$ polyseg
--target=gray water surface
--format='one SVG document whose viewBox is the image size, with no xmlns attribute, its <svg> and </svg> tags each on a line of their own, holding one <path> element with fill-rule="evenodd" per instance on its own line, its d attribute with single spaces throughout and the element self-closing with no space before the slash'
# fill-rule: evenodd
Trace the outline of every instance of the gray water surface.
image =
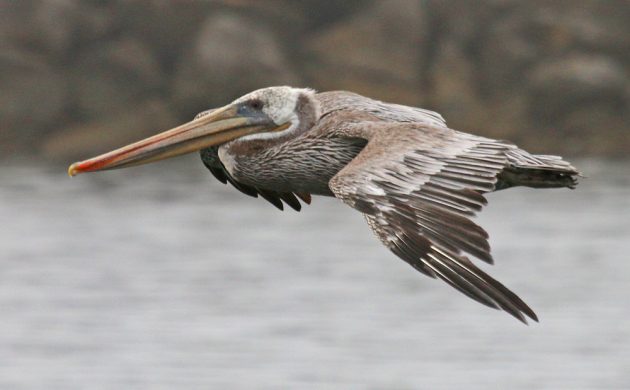
<svg viewBox="0 0 630 390">
<path fill-rule="evenodd" d="M 0 169 L 0 388 L 5 389 L 308 389 L 312 388 L 367 389 L 593 389 L 630 388 L 630 165 L 583 161 L 580 167 L 589 176 L 575 191 L 515 189 L 488 195 L 490 204 L 477 219 L 490 233 L 496 266 L 481 266 L 520 295 L 538 314 L 542 322 L 525 326 L 504 313 L 481 306 L 438 281 L 423 276 L 388 252 L 371 234 L 360 215 L 334 199 L 317 198 L 301 212 L 278 211 L 262 200 L 250 198 L 214 180 L 194 157 L 183 161 L 68 179 L 61 169 L 13 165 Z"/>
</svg>

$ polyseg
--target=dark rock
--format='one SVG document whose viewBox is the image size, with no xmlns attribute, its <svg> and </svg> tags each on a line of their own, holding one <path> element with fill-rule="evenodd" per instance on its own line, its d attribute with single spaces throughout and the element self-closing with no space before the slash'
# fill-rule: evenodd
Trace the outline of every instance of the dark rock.
<svg viewBox="0 0 630 390">
<path fill-rule="evenodd" d="M 160 88 L 164 80 L 160 65 L 146 45 L 134 38 L 129 38 L 105 43 L 82 52 L 73 68 L 73 95 L 78 115 L 85 118 L 103 117 L 127 107 L 134 102 L 155 94 Z"/>
<path fill-rule="evenodd" d="M 628 108 L 630 86 L 625 71 L 622 66 L 609 58 L 600 56 L 572 55 L 561 59 L 544 62 L 534 68 L 526 79 L 530 87 L 531 111 L 536 118 L 553 121 L 554 119 L 571 112 L 581 110 L 586 106 L 602 105 L 620 113 Z"/>
<path fill-rule="evenodd" d="M 2 132 L 0 140 L 5 151 L 10 143 L 16 147 L 25 146 L 29 144 L 38 142 L 38 133 L 43 129 L 47 129 L 62 116 L 68 104 L 68 84 L 66 78 L 62 74 L 46 63 L 43 56 L 24 51 L 16 48 L 4 47 L 0 52 L 0 113 Z"/>
<path fill-rule="evenodd" d="M 425 29 L 426 19 L 419 2 L 408 0 L 389 0 L 377 2 L 348 21 L 333 26 L 311 36 L 307 43 L 307 56 L 304 65 L 308 75 L 315 87 L 325 90 L 330 89 L 346 89 L 383 99 L 395 100 L 417 105 L 422 99 L 422 80 L 421 57 L 425 49 L 427 35 Z"/>
<path fill-rule="evenodd" d="M 520 87 L 526 80 L 521 76 L 529 68 L 535 65 L 539 58 L 546 55 L 545 46 L 549 44 L 548 32 L 541 27 L 535 20 L 532 7 L 522 5 L 515 10 L 502 17 L 495 19 L 485 32 L 480 38 L 478 51 L 479 53 L 480 85 L 485 95 L 490 97 L 497 96 L 503 96 L 510 93 L 514 89 Z"/>
<path fill-rule="evenodd" d="M 121 35 L 128 35 L 123 26 L 121 20 L 121 4 L 125 4 L 128 2 L 106 1 L 93 0 L 95 1 L 75 0 L 78 10 L 79 16 L 76 21 L 75 37 L 77 49 L 81 49 L 109 40 L 114 39 Z"/>
<path fill-rule="evenodd" d="M 491 22 L 479 37 L 479 68 L 483 70 L 481 74 L 485 92 L 489 95 L 501 95 L 502 91 L 520 88 L 528 80 L 521 76 L 542 60 L 563 57 L 572 52 L 586 52 L 594 54 L 602 54 L 608 50 L 629 58 L 627 52 L 630 52 L 630 26 L 627 22 L 630 17 L 630 6 L 620 6 L 623 2 L 609 2 L 583 1 L 578 7 L 574 1 L 542 1 L 540 2 L 520 2 L 491 18 Z"/>
<path fill-rule="evenodd" d="M 570 44 L 573 49 L 595 53 L 621 55 L 626 59 L 630 59 L 630 13 L 630 2 L 623 0 L 597 1 L 590 0 L 577 3 L 573 0 L 563 0 L 559 1 L 545 0 L 536 15 L 536 23 L 549 32 L 550 43 L 556 47 L 561 47 L 565 44 Z"/>
<path fill-rule="evenodd" d="M 507 10 L 518 6 L 519 0 L 488 0 L 484 1 L 454 0 L 445 1 L 441 0 L 426 0 L 426 11 L 429 15 L 432 32 L 436 39 L 434 43 L 441 41 L 451 41 L 466 50 L 475 51 L 479 45 L 483 32 Z"/>
<path fill-rule="evenodd" d="M 528 114 L 541 132 L 547 129 L 565 129 L 560 136 L 561 140 L 572 146 L 574 152 L 587 153 L 601 152 L 602 146 L 612 147 L 606 140 L 615 140 L 617 147 L 630 144 L 630 138 L 627 133 L 630 108 L 630 85 L 624 68 L 618 63 L 608 57 L 589 55 L 571 55 L 564 58 L 541 63 L 531 71 L 527 78 L 529 89 Z M 606 135 L 602 137 L 602 129 L 606 129 Z"/>
<path fill-rule="evenodd" d="M 45 53 L 50 56 L 60 56 L 66 53 L 72 44 L 75 27 L 78 16 L 78 7 L 73 0 L 60 0 L 58 1 L 6 1 L 0 7 L 0 42 L 9 43 L 19 46 L 24 49 Z"/>
<path fill-rule="evenodd" d="M 105 118 L 85 121 L 73 124 L 67 128 L 56 131 L 46 138 L 42 144 L 41 153 L 49 159 L 70 161 L 89 157 L 103 153 L 158 133 L 176 125 L 178 121 L 172 111 L 164 101 L 154 99 L 142 102 L 137 102 L 129 106 L 124 110 L 115 113 Z"/>
<path fill-rule="evenodd" d="M 149 46 L 166 68 L 170 71 L 182 54 L 188 43 L 195 39 L 196 34 L 209 13 L 225 1 L 179 1 L 175 7 L 171 1 L 159 0 L 150 0 L 139 2 L 121 2 L 118 7 L 120 23 L 126 34 L 133 35 Z"/>
<path fill-rule="evenodd" d="M 174 84 L 175 103 L 189 116 L 203 109 L 225 104 L 228 100 L 255 89 L 267 86 L 288 84 L 301 85 L 300 79 L 296 75 L 289 61 L 271 30 L 257 21 L 230 13 L 218 13 L 207 19 L 193 44 L 179 62 Z"/>
<path fill-rule="evenodd" d="M 343 1 L 333 0 L 300 0 L 302 1 L 287 0 L 277 1 L 278 7 L 260 7 L 263 3 L 257 0 L 250 0 L 250 3 L 256 4 L 261 8 L 267 9 L 282 10 L 282 17 L 286 18 L 285 13 L 288 8 L 300 16 L 298 30 L 309 30 L 336 23 L 342 21 L 365 8 L 370 7 L 376 0 L 347 0 Z"/>
<path fill-rule="evenodd" d="M 0 44 L 4 42 L 31 51 L 46 55 L 49 62 L 66 63 L 73 49 L 99 40 L 114 34 L 119 26 L 116 19 L 116 4 L 112 2 L 94 2 L 74 0 L 44 0 L 40 1 L 4 1 L 0 7 Z"/>
<path fill-rule="evenodd" d="M 437 48 L 428 76 L 430 88 L 430 97 L 428 101 L 428 106 L 433 109 L 438 110 L 448 121 L 449 126 L 462 129 L 477 128 L 482 125 L 484 108 L 483 101 L 478 93 L 475 74 L 472 63 L 468 61 L 462 47 L 458 45 L 453 41 L 449 41 Z"/>
</svg>

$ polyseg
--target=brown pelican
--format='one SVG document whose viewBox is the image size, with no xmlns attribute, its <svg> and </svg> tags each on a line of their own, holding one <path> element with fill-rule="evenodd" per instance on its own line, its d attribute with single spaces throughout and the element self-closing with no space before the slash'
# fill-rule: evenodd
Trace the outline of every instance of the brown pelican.
<svg viewBox="0 0 630 390">
<path fill-rule="evenodd" d="M 504 310 L 526 324 L 525 315 L 537 321 L 536 314 L 515 294 L 473 264 L 467 255 L 492 263 L 487 232 L 470 219 L 486 204 L 484 193 L 516 186 L 526 186 L 538 188 L 575 187 L 579 173 L 572 165 L 555 156 L 533 155 L 508 142 L 468 134 L 448 128 L 440 114 L 423 109 L 382 102 L 345 91 L 317 93 L 312 90 L 282 86 L 261 89 L 250 93 L 221 108 L 202 112 L 191 121 L 173 129 L 88 160 L 71 164 L 68 175 L 134 166 L 196 151 L 200 152 L 202 161 L 216 178 L 253 197 L 261 196 L 282 210 L 283 202 L 299 212 L 301 206 L 299 199 L 309 205 L 312 195 L 334 196 L 363 214 L 373 232 L 386 247 L 417 270 L 433 278 L 439 278 L 474 300 L 491 307 Z"/>
</svg>

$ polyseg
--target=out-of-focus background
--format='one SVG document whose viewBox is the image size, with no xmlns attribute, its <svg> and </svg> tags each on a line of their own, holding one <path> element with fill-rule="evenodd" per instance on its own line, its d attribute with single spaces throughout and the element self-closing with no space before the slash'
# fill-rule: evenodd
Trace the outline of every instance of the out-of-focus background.
<svg viewBox="0 0 630 390">
<path fill-rule="evenodd" d="M 72 0 L 20 1 L 0 0 L 0 369 L 0 389 L 174 389 L 240 388 L 483 389 L 626 389 L 630 383 L 630 164 L 630 5 L 629 1 L 548 0 L 350 0 L 78 1 Z M 132 169 L 66 178 L 67 163 L 112 149 L 191 119 L 197 112 L 224 104 L 253 89 L 282 83 L 321 90 L 346 89 L 384 100 L 441 111 L 453 128 L 516 142 L 532 152 L 564 155 L 587 175 L 575 191 L 515 189 L 488 195 L 489 205 L 476 220 L 489 231 L 496 266 L 481 266 L 516 292 L 536 310 L 542 322 L 526 327 L 505 314 L 482 307 L 442 284 L 420 275 L 381 246 L 356 212 L 334 200 L 318 198 L 300 213 L 278 211 L 262 200 L 249 198 L 213 179 L 195 155 Z"/>
<path fill-rule="evenodd" d="M 318 90 L 347 89 L 381 99 L 434 109 L 443 113 L 452 127 L 511 140 L 536 151 L 604 156 L 625 156 L 630 150 L 629 124 L 630 8 L 626 0 L 594 1 L 435 0 L 263 1 L 252 0 L 164 1 L 76 1 L 72 0 L 6 1 L 0 2 L 0 153 L 4 156 L 26 155 L 39 158 L 61 158 L 85 156 L 155 132 L 192 117 L 197 112 L 226 103 L 251 90 L 272 85 L 309 86 Z"/>
</svg>

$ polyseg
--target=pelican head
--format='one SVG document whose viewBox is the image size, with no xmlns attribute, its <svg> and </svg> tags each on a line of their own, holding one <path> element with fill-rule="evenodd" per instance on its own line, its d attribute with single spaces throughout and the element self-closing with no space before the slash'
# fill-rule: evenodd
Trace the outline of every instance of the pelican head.
<svg viewBox="0 0 630 390">
<path fill-rule="evenodd" d="M 295 88 L 287 86 L 280 86 L 278 87 L 270 87 L 257 90 L 247 94 L 235 100 L 232 104 L 241 104 L 258 105 L 265 114 L 278 125 L 289 123 L 295 123 L 299 120 L 298 115 L 298 102 L 300 98 L 310 97 L 316 92 L 307 88 Z"/>
<path fill-rule="evenodd" d="M 313 103 L 314 91 L 310 89 L 296 88 L 285 86 L 279 86 L 260 89 L 247 94 L 220 108 L 202 112 L 189 122 L 151 137 L 84 161 L 73 163 L 67 171 L 70 176 L 85 172 L 90 172 L 122 168 L 144 164 L 224 144 L 237 139 L 242 140 L 260 138 L 274 138 L 292 132 L 301 127 L 300 114 L 306 103 Z M 311 117 L 318 108 L 309 104 Z"/>
</svg>

